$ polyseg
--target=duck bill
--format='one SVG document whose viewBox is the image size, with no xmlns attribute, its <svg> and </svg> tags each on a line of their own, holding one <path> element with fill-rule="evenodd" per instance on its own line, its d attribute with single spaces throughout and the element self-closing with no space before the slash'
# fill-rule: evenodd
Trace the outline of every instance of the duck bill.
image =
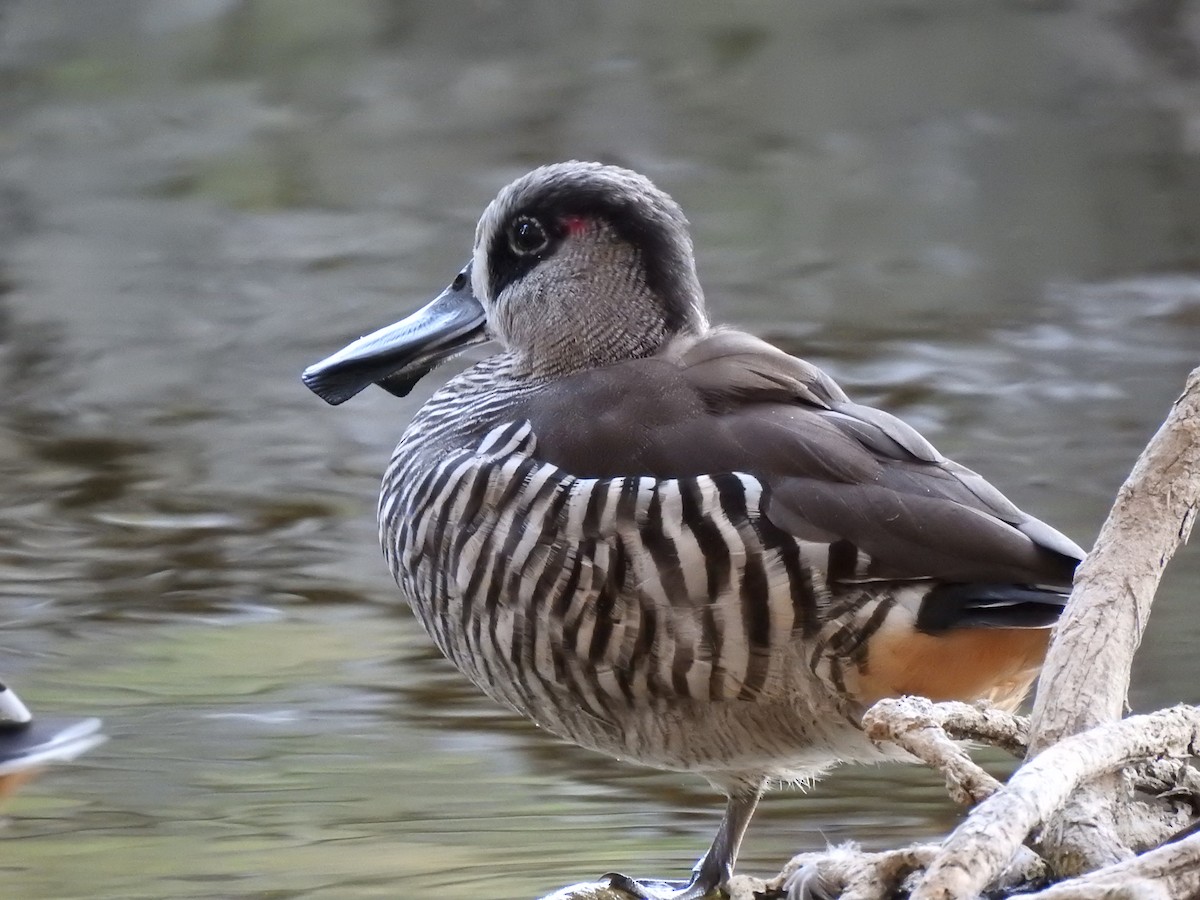
<svg viewBox="0 0 1200 900">
<path fill-rule="evenodd" d="M 360 338 L 336 353 L 306 369 L 302 375 L 303 382 L 327 403 L 337 405 L 351 398 L 372 384 L 377 384 L 397 396 L 406 396 L 421 378 L 438 365 L 473 345 L 487 340 L 484 311 L 471 290 L 471 267 L 469 263 L 442 293 L 427 305 L 401 321 Z"/>
</svg>

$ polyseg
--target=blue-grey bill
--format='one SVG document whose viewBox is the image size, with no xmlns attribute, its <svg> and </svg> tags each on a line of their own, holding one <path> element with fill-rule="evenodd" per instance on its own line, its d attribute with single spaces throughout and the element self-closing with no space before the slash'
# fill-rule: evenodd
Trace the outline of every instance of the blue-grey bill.
<svg viewBox="0 0 1200 900">
<path fill-rule="evenodd" d="M 469 263 L 442 293 L 430 303 L 401 321 L 360 338 L 339 351 L 305 370 L 301 378 L 307 386 L 328 403 L 336 405 L 346 401 L 372 384 L 378 384 L 397 396 L 407 395 L 420 379 L 438 365 L 472 345 L 487 340 L 485 313 L 471 290 L 470 267 Z"/>
</svg>

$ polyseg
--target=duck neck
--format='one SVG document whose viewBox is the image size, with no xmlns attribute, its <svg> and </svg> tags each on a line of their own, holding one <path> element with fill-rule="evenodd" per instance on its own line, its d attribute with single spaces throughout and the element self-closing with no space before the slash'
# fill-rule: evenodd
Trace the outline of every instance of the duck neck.
<svg viewBox="0 0 1200 900">
<path fill-rule="evenodd" d="M 469 446 L 473 440 L 506 420 L 523 399 L 551 379 L 551 375 L 527 371 L 513 353 L 502 351 L 475 364 L 452 378 L 429 398 L 412 419 L 396 449 L 396 455 L 417 454 L 436 460 L 442 453 Z"/>
</svg>

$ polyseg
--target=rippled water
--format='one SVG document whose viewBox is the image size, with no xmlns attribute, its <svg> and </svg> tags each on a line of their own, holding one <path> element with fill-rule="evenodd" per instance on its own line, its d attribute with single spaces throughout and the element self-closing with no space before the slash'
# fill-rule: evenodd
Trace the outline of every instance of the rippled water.
<svg viewBox="0 0 1200 900">
<path fill-rule="evenodd" d="M 1085 543 L 1093 537 L 1121 480 L 1200 357 L 1200 109 L 1187 105 L 1190 70 L 1166 23 L 1104 20 L 1065 4 L 767 2 L 740 9 L 714 3 L 439 4 L 246 0 L 66 0 L 4 5 L 0 49 L 0 671 L 36 710 L 103 716 L 111 742 L 17 795 L 0 836 L 5 897 L 530 897 L 613 868 L 655 876 L 682 873 L 710 838 L 719 804 L 698 778 L 639 771 L 561 744 L 486 702 L 437 656 L 398 599 L 374 544 L 373 497 L 391 446 L 432 382 L 404 402 L 378 392 L 329 410 L 297 382 L 303 366 L 427 299 L 459 269 L 477 213 L 506 179 L 538 162 L 581 155 L 638 166 L 681 200 L 691 216 L 710 302 L 721 318 L 737 321 L 828 367 L 858 399 L 888 406 L 1029 508 Z M 751 827 L 743 865 L 771 871 L 792 851 L 850 839 L 881 847 L 945 832 L 957 816 L 934 778 L 914 769 L 842 770 L 807 793 L 770 796 Z M 1135 672 L 1135 707 L 1198 700 L 1194 550 L 1172 565 Z"/>
</svg>

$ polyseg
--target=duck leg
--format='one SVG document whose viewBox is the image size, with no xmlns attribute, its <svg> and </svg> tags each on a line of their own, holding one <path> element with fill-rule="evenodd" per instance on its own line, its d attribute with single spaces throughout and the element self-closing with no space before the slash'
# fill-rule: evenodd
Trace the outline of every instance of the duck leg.
<svg viewBox="0 0 1200 900">
<path fill-rule="evenodd" d="M 765 787 L 765 780 L 747 789 L 730 794 L 723 817 L 712 844 L 693 869 L 691 879 L 686 882 L 639 881 L 618 873 L 609 873 L 603 876 L 611 888 L 621 891 L 638 900 L 700 900 L 716 896 L 732 875 L 737 856 L 744 834 Z"/>
</svg>

